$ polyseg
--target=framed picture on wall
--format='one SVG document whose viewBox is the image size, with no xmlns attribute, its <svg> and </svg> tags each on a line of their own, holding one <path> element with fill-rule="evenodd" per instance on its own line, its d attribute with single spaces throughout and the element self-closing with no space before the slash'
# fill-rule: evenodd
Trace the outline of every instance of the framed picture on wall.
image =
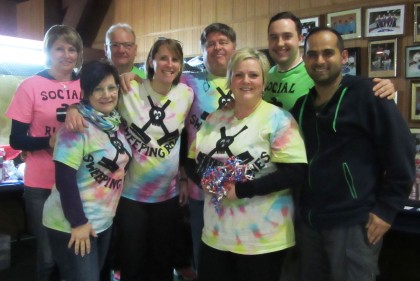
<svg viewBox="0 0 420 281">
<path fill-rule="evenodd" d="M 420 121 L 420 81 L 411 82 L 411 106 L 410 119 L 413 121 Z"/>
<path fill-rule="evenodd" d="M 416 3 L 415 5 L 414 3 L 414 34 L 413 41 L 416 42 L 420 42 L 420 3 Z"/>
<path fill-rule="evenodd" d="M 420 77 L 420 46 L 407 46 L 406 48 L 405 57 L 405 74 L 406 78 L 416 78 Z"/>
<path fill-rule="evenodd" d="M 347 39 L 360 38 L 361 36 L 361 8 L 356 9 L 331 13 L 327 14 L 327 26 L 333 28 L 342 35 L 343 39 Z"/>
<path fill-rule="evenodd" d="M 396 77 L 397 71 L 397 40 L 395 37 L 394 39 L 373 41 L 369 42 L 368 49 L 368 76 L 373 78 L 374 77 Z"/>
<path fill-rule="evenodd" d="M 404 33 L 404 25 L 405 5 L 397 5 L 393 6 L 373 8 L 366 9 L 366 13 L 365 26 L 366 24 L 365 33 L 365 37 L 385 36 L 392 35 L 399 35 Z"/>
<path fill-rule="evenodd" d="M 302 27 L 302 34 L 304 38 L 303 39 L 300 43 L 300 47 L 304 45 L 304 41 L 307 35 L 310 31 L 312 29 L 315 27 L 318 27 L 320 23 L 320 18 L 318 17 L 309 17 L 311 18 L 307 18 L 301 19 Z"/>
<path fill-rule="evenodd" d="M 355 76 L 356 75 L 360 75 L 360 69 L 361 53 L 361 49 L 360 47 L 356 47 L 354 48 L 346 48 L 347 52 L 348 52 L 348 56 L 347 60 L 345 64 L 343 64 L 342 70 L 342 74 L 345 75 L 351 75 Z"/>
<path fill-rule="evenodd" d="M 416 173 L 415 180 L 413 184 L 411 192 L 409 196 L 409 200 L 420 201 L 420 129 L 416 128 L 411 128 L 410 130 L 413 136 L 415 143 L 416 148 L 415 163 L 415 167 Z"/>
</svg>

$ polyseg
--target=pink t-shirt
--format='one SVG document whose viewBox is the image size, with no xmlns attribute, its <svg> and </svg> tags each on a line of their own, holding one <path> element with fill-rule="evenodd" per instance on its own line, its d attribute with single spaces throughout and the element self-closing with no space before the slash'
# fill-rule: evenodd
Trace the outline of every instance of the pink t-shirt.
<svg viewBox="0 0 420 281">
<path fill-rule="evenodd" d="M 30 124 L 30 128 L 28 134 L 33 137 L 48 137 L 52 135 L 63 122 L 58 121 L 63 115 L 69 105 L 79 102 L 81 98 L 80 80 L 61 82 L 37 75 L 24 79 L 19 85 L 6 113 L 7 117 L 20 122 Z M 26 186 L 31 187 L 51 189 L 55 182 L 55 174 L 54 165 L 52 159 L 52 149 L 43 149 L 34 151 L 28 152 L 26 160 L 26 166 L 24 180 Z"/>
</svg>

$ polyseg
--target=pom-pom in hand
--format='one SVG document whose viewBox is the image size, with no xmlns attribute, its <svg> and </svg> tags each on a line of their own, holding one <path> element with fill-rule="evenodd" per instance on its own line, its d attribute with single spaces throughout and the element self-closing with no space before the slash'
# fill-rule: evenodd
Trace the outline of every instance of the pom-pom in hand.
<svg viewBox="0 0 420 281">
<path fill-rule="evenodd" d="M 253 179 L 254 177 L 253 173 L 249 166 L 245 164 L 242 164 L 242 160 L 234 156 L 227 159 L 223 166 L 209 167 L 204 173 L 201 182 L 201 186 L 210 193 L 213 194 L 211 201 L 215 208 L 217 213 L 220 214 L 221 212 L 221 201 L 227 194 L 227 188 L 226 190 L 227 183 L 231 183 L 242 182 Z"/>
</svg>

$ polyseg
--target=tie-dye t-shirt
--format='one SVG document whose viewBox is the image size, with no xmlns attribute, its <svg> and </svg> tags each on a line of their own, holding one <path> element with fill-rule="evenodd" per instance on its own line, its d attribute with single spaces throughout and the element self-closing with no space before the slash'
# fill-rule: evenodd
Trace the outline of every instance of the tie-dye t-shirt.
<svg viewBox="0 0 420 281">
<path fill-rule="evenodd" d="M 282 72 L 278 71 L 277 66 L 273 66 L 270 70 L 268 80 L 264 92 L 263 99 L 268 102 L 278 106 L 289 111 L 294 105 L 298 98 L 309 93 L 309 90 L 314 86 L 314 82 L 309 76 L 305 68 L 304 62 L 301 62 L 295 67 L 287 71 Z"/>
<path fill-rule="evenodd" d="M 198 165 L 202 165 L 207 156 L 220 161 L 224 161 L 231 156 L 236 156 L 252 166 L 257 178 L 275 171 L 276 167 L 274 162 L 289 163 L 306 163 L 306 155 L 303 141 L 299 133 L 297 123 L 289 113 L 272 105 L 262 101 L 255 111 L 246 118 L 239 120 L 234 117 L 233 110 L 217 111 L 210 115 L 197 134 L 196 143 L 189 152 L 189 157 L 196 159 Z M 295 245 L 293 222 L 293 204 L 290 188 L 262 196 L 233 200 L 222 199 L 221 214 L 217 213 L 211 202 L 211 195 L 205 194 L 204 213 L 204 226 L 202 236 L 203 242 L 216 249 L 241 254 L 262 254 L 281 250 Z"/>
<path fill-rule="evenodd" d="M 227 87 L 227 77 L 218 77 L 206 72 L 201 72 L 199 73 L 188 73 L 182 75 L 182 81 L 194 90 L 194 101 L 193 103 L 185 125 L 188 132 L 188 148 L 194 142 L 197 132 L 200 128 L 201 125 L 208 115 L 216 110 L 222 108 L 227 103 L 233 100 L 233 96 L 231 92 Z M 191 180 L 188 183 L 189 195 L 192 199 L 199 200 L 204 200 L 204 195 L 202 190 Z"/>
<path fill-rule="evenodd" d="M 18 87 L 6 113 L 6 116 L 14 120 L 30 125 L 28 135 L 34 137 L 50 137 L 62 124 L 68 106 L 74 103 L 79 103 L 81 95 L 80 83 L 78 79 L 64 82 L 60 82 L 48 76 L 47 69 L 37 75 L 28 78 L 22 81 Z M 55 171 L 54 164 L 52 160 L 52 149 L 47 149 L 28 151 L 25 161 L 26 165 L 25 167 L 24 180 L 26 186 L 30 187 L 51 189 L 55 182 Z"/>
<path fill-rule="evenodd" d="M 192 89 L 181 83 L 173 87 L 167 95 L 160 95 L 152 89 L 149 80 L 145 80 L 139 85 L 133 81 L 132 92 L 121 97 L 119 105 L 119 112 L 126 121 L 125 135 L 132 148 L 133 157 L 126 176 L 123 197 L 140 202 L 153 203 L 166 201 L 178 195 L 178 191 L 176 187 L 177 177 L 179 169 L 180 139 L 181 132 L 184 127 L 184 122 L 193 101 L 193 94 Z"/>
<path fill-rule="evenodd" d="M 125 171 L 131 155 L 131 148 L 126 140 L 122 129 L 116 132 L 106 133 L 92 124 L 81 133 L 75 133 L 69 131 L 64 127 L 58 131 L 57 136 L 53 159 L 77 170 L 76 178 L 84 213 L 94 229 L 98 234 L 111 226 L 115 213 L 123 188 Z M 43 224 L 47 227 L 58 231 L 70 233 L 72 228 L 64 215 L 58 190 L 54 187 L 44 206 L 43 215 Z"/>
</svg>

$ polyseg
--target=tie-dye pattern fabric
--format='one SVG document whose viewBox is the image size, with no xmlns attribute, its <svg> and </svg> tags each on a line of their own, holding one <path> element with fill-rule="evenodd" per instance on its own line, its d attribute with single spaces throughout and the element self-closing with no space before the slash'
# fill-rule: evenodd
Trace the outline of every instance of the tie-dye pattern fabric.
<svg viewBox="0 0 420 281">
<path fill-rule="evenodd" d="M 206 72 L 201 72 L 199 73 L 190 73 L 184 74 L 181 78 L 183 82 L 193 89 L 194 95 L 194 101 L 193 103 L 185 125 L 188 132 L 188 148 L 195 141 L 196 135 L 202 124 L 209 114 L 222 107 L 227 103 L 233 100 L 233 96 L 231 92 L 227 87 L 227 77 L 218 77 Z M 204 200 L 204 195 L 201 189 L 192 180 L 188 181 L 189 197 L 190 197 L 196 200 Z"/>
<path fill-rule="evenodd" d="M 272 172 L 276 169 L 274 162 L 291 163 L 306 163 L 306 155 L 303 141 L 299 133 L 297 124 L 288 112 L 262 101 L 256 110 L 246 118 L 239 120 L 234 117 L 233 110 L 217 111 L 210 115 L 197 134 L 196 143 L 189 151 L 189 157 L 197 159 L 198 165 L 206 156 L 224 162 L 229 156 L 236 155 L 252 166 L 257 178 Z M 205 195 L 203 241 L 208 245 L 219 250 L 228 251 L 240 254 L 260 254 L 278 251 L 295 245 L 293 222 L 293 203 L 290 189 L 286 189 L 263 196 L 234 200 L 222 199 L 222 212 L 219 216 L 210 201 L 211 195 Z"/>
<path fill-rule="evenodd" d="M 109 135 L 96 127 L 92 124 L 81 133 L 75 133 L 67 131 L 64 127 L 58 131 L 57 136 L 56 145 L 54 151 L 53 159 L 77 170 L 77 183 L 85 215 L 97 233 L 104 231 L 112 225 L 113 218 L 123 189 L 125 171 L 131 155 L 131 148 L 126 140 L 122 129 Z M 47 227 L 58 231 L 70 233 L 71 229 L 70 225 L 64 215 L 58 190 L 54 187 L 44 206 L 43 215 L 43 224 Z"/>
<path fill-rule="evenodd" d="M 173 87 L 166 96 L 154 92 L 148 79 L 139 85 L 134 81 L 132 87 L 134 91 L 121 97 L 119 105 L 119 111 L 121 115 L 127 122 L 125 130 L 125 136 L 132 147 L 133 157 L 127 174 L 124 188 L 123 197 L 140 202 L 153 203 L 166 201 L 178 195 L 178 191 L 176 187 L 176 179 L 179 169 L 180 137 L 184 125 L 185 119 L 193 101 L 193 94 L 192 89 L 181 83 Z"/>
</svg>

